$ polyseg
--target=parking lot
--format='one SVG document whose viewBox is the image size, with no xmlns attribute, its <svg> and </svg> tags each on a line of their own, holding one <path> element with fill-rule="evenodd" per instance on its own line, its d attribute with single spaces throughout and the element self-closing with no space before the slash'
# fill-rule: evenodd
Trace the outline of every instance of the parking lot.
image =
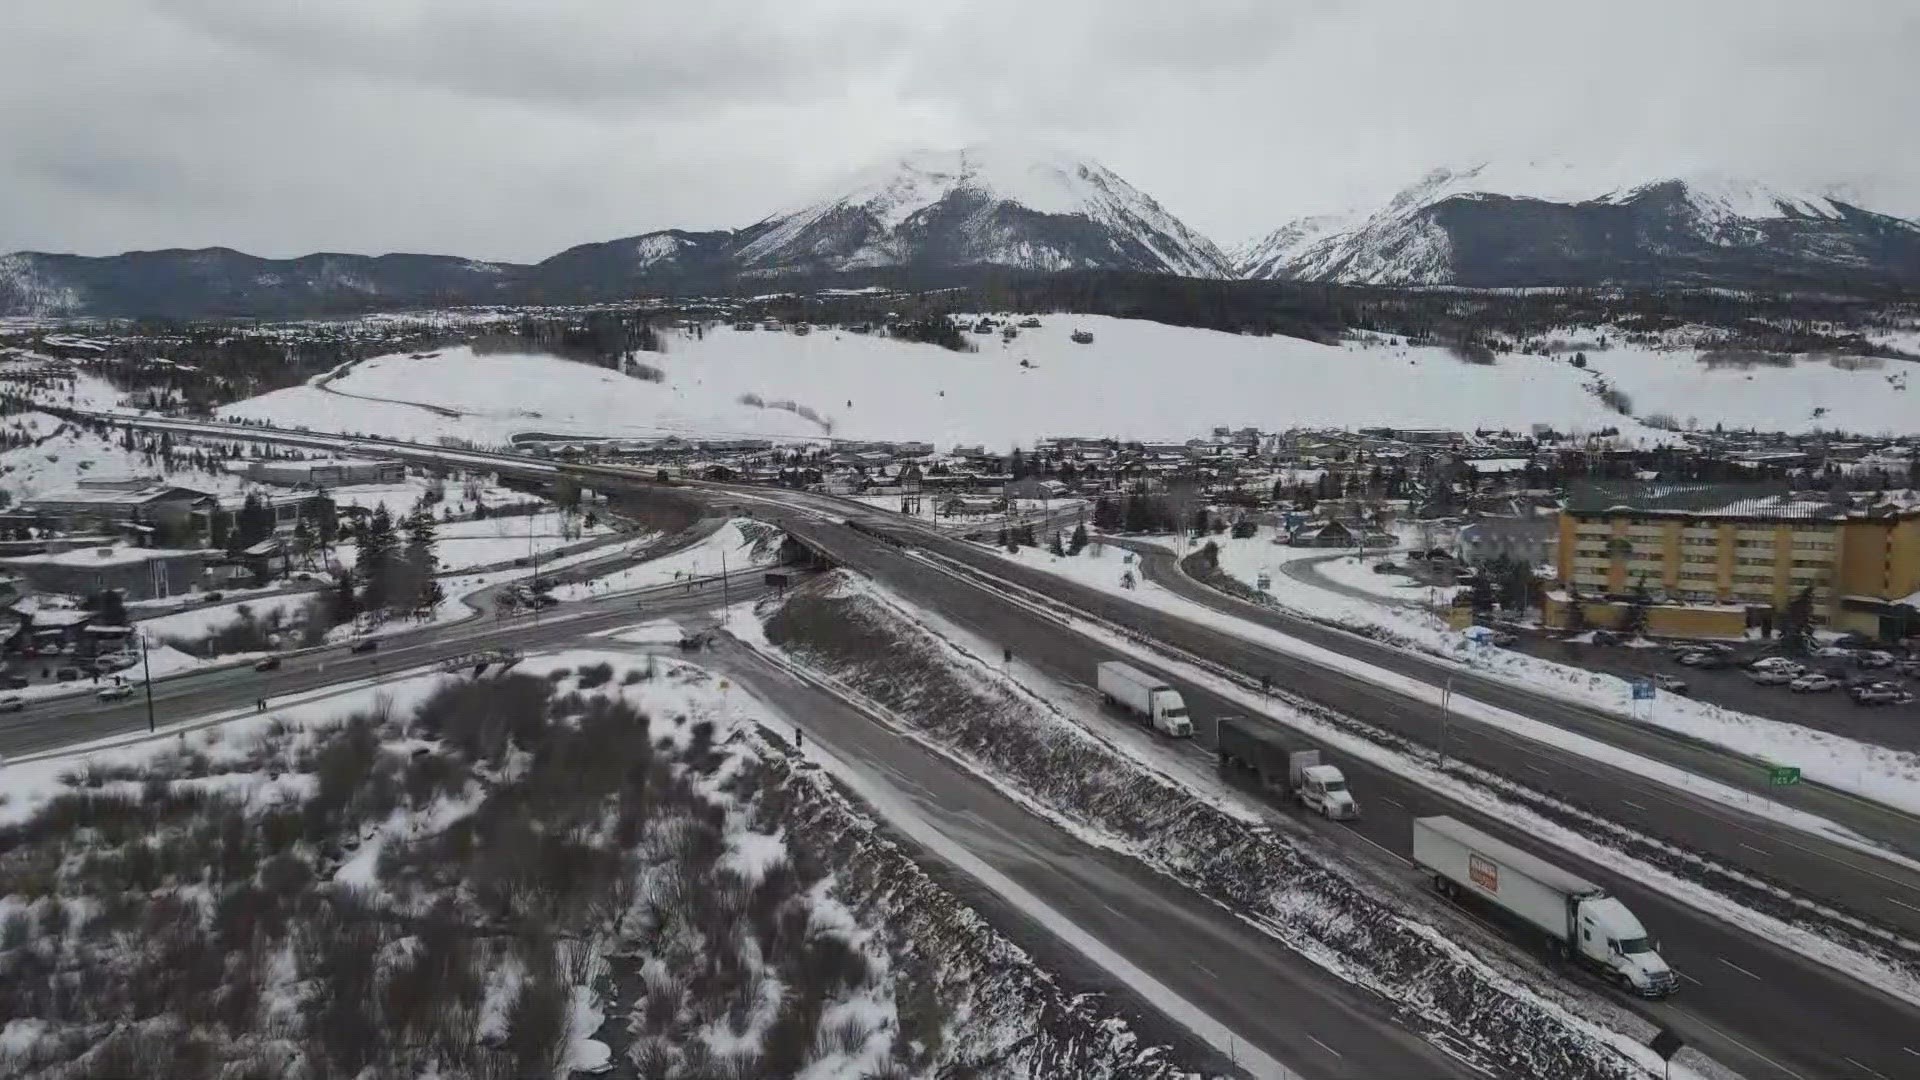
<svg viewBox="0 0 1920 1080">
<path fill-rule="evenodd" d="M 1744 665 L 1768 652 L 1751 646 L 1737 649 L 1728 668 L 1709 670 L 1681 665 L 1664 645 L 1658 648 L 1577 644 L 1534 633 L 1521 634 L 1515 648 L 1541 658 L 1629 678 L 1667 675 L 1686 681 L 1689 697 L 1747 713 L 1793 723 L 1897 749 L 1920 750 L 1920 680 L 1891 669 L 1864 670 L 1848 659 L 1813 656 L 1794 658 L 1808 670 L 1833 674 L 1843 680 L 1864 677 L 1892 683 L 1914 694 L 1917 701 L 1901 705 L 1857 706 L 1844 689 L 1799 693 L 1783 685 L 1760 685 L 1751 680 Z"/>
</svg>

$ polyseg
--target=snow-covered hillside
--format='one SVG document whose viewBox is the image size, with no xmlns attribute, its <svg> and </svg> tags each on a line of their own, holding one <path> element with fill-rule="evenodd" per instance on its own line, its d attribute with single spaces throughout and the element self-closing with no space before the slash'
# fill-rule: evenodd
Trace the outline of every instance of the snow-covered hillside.
<svg viewBox="0 0 1920 1080">
<path fill-rule="evenodd" d="M 480 356 L 459 348 L 419 361 L 400 354 L 365 362 L 328 386 L 283 390 L 228 407 L 223 413 L 288 425 L 435 441 L 444 435 L 498 446 L 520 432 L 640 436 L 819 438 L 904 438 L 1003 447 L 1045 436 L 1073 434 L 1184 440 L 1222 424 L 1278 430 L 1296 426 L 1506 427 L 1521 430 L 1536 422 L 1585 433 L 1616 425 L 1631 439 L 1663 436 L 1602 406 L 1593 389 L 1599 377 L 1629 396 L 1638 417 L 1666 413 L 1676 421 L 1782 430 L 1920 431 L 1920 412 L 1895 361 L 1878 370 L 1848 371 L 1810 360 L 1787 368 L 1707 369 L 1690 350 L 1657 351 L 1627 347 L 1590 351 L 1585 371 L 1561 357 L 1503 356 L 1490 367 L 1462 363 L 1444 350 L 1371 339 L 1334 347 L 1283 337 L 1260 338 L 1105 317 L 1060 315 L 1006 343 L 997 335 L 978 335 L 979 352 L 965 354 L 873 336 L 821 329 L 807 336 L 714 328 L 697 337 L 669 333 L 665 354 L 642 354 L 666 375 L 659 384 L 548 357 Z M 1075 328 L 1093 332 L 1092 344 L 1072 343 Z"/>
</svg>

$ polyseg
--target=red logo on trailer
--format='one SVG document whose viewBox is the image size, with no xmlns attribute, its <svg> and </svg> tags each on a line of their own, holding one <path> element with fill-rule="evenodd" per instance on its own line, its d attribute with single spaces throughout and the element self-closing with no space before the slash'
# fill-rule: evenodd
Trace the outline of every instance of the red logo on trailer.
<svg viewBox="0 0 1920 1080">
<path fill-rule="evenodd" d="M 1470 878 L 1475 885 L 1491 893 L 1497 893 L 1499 886 L 1499 868 L 1496 863 L 1480 855 L 1470 852 L 1468 866 Z"/>
</svg>

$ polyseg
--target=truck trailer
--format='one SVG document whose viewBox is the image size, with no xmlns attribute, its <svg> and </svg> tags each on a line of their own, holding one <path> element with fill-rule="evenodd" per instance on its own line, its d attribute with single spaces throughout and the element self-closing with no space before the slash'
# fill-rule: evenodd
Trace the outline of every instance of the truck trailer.
<svg viewBox="0 0 1920 1080">
<path fill-rule="evenodd" d="M 1413 819 L 1413 862 L 1431 874 L 1437 890 L 1452 899 L 1470 895 L 1496 907 L 1543 935 L 1558 955 L 1584 963 L 1616 983 L 1648 998 L 1664 998 L 1677 989 L 1677 978 L 1635 915 L 1602 887 L 1548 863 L 1447 815 Z"/>
<path fill-rule="evenodd" d="M 1111 661 L 1098 664 L 1097 672 L 1097 688 L 1107 703 L 1118 706 L 1141 719 L 1154 729 L 1171 737 L 1187 737 L 1192 735 L 1192 725 L 1183 699 L 1178 691 L 1163 680 L 1145 673 L 1125 663 Z"/>
<path fill-rule="evenodd" d="M 1300 805 L 1337 821 L 1358 819 L 1360 810 L 1339 768 L 1322 762 L 1319 749 L 1299 747 L 1274 724 L 1241 717 L 1222 717 L 1216 728 L 1216 753 L 1219 767 L 1250 772 L 1258 777 L 1264 787 L 1285 789 Z"/>
</svg>

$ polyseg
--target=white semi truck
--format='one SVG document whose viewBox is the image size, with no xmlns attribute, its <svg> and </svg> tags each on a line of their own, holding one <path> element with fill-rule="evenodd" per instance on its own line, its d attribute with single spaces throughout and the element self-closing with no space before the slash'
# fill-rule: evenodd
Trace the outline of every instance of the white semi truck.
<svg viewBox="0 0 1920 1080">
<path fill-rule="evenodd" d="M 1432 875 L 1437 890 L 1450 897 L 1475 896 L 1544 934 L 1558 954 L 1593 967 L 1613 981 L 1647 998 L 1667 997 L 1677 988 L 1677 978 L 1638 919 L 1623 903 L 1600 887 L 1446 815 L 1413 819 L 1413 862 Z"/>
<path fill-rule="evenodd" d="M 1216 729 L 1216 756 L 1221 769 L 1233 768 L 1254 773 L 1266 788 L 1285 788 L 1301 806 L 1334 820 L 1352 820 L 1360 818 L 1359 808 L 1339 768 L 1323 762 L 1319 749 L 1302 748 L 1285 736 L 1276 724 L 1237 717 L 1220 717 Z"/>
<path fill-rule="evenodd" d="M 1123 708 L 1143 720 L 1155 730 L 1172 737 L 1189 737 L 1192 733 L 1192 726 L 1185 703 L 1178 691 L 1163 680 L 1143 672 L 1125 663 L 1111 661 L 1098 664 L 1097 687 L 1106 702 Z"/>
</svg>

